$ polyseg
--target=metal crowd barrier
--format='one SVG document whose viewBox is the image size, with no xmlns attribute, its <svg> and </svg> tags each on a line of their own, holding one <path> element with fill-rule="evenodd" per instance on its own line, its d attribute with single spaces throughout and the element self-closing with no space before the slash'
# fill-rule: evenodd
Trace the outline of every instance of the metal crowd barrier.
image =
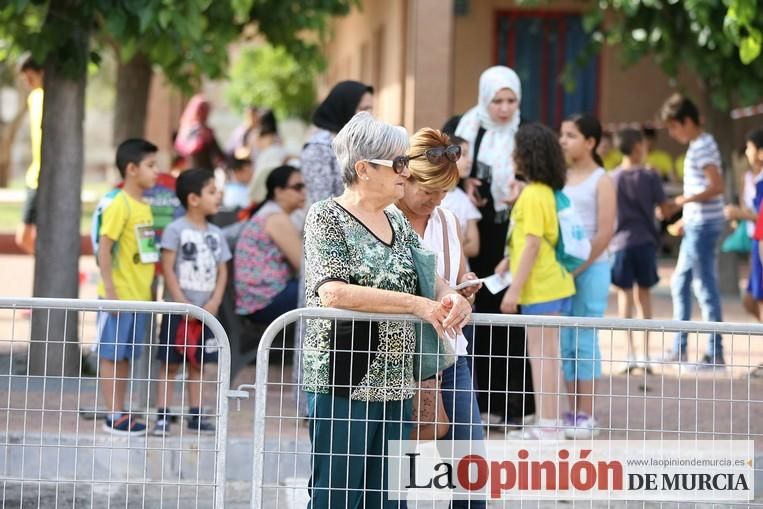
<svg viewBox="0 0 763 509">
<path fill-rule="evenodd" d="M 224 507 L 230 361 L 228 338 L 220 323 L 208 312 L 192 305 L 167 303 L 61 299 L 4 299 L 0 299 L 0 499 L 2 508 L 53 507 Z M 185 328 L 175 336 L 182 347 L 170 346 L 183 359 L 202 351 L 198 381 L 183 383 L 192 373 L 187 367 L 178 370 L 171 408 L 170 431 L 162 436 L 153 435 L 157 417 L 155 402 L 158 379 L 169 379 L 166 368 L 162 374 L 157 353 L 161 322 L 171 315 L 181 321 L 194 318 L 204 326 L 199 343 L 186 340 L 193 327 Z M 89 350 L 96 345 L 97 312 L 110 312 L 119 327 L 127 327 L 128 339 L 143 348 L 142 361 L 134 357 L 127 375 L 99 376 L 98 355 Z M 104 383 L 113 388 L 122 382 L 126 387 L 125 411 L 146 424 L 147 434 L 140 436 L 111 434 L 104 428 L 106 409 Z M 214 430 L 202 430 L 198 423 L 192 428 L 190 412 L 192 391 L 199 391 L 203 419 L 214 426 Z M 145 321 L 132 320 L 136 315 L 145 317 Z M 172 342 L 167 329 L 165 342 Z"/>
<path fill-rule="evenodd" d="M 763 325 L 720 323 L 474 314 L 472 323 L 475 327 L 464 330 L 474 350 L 466 357 L 473 368 L 475 388 L 480 405 L 486 439 L 497 440 L 512 438 L 534 426 L 532 416 L 510 415 L 512 407 L 528 410 L 527 403 L 537 397 L 538 390 L 529 390 L 530 376 L 511 368 L 510 343 L 523 342 L 530 337 L 557 341 L 559 330 L 568 330 L 576 338 L 592 329 L 598 335 L 601 352 L 602 372 L 595 386 L 593 413 L 597 421 L 592 427 L 592 437 L 569 438 L 561 423 L 558 430 L 568 442 L 588 438 L 608 440 L 755 440 L 755 455 L 761 457 L 763 428 L 763 370 Z M 256 370 L 256 400 L 253 426 L 254 450 L 251 508 L 304 507 L 310 497 L 308 486 L 313 458 L 309 434 L 310 419 L 299 413 L 300 402 L 307 396 L 293 380 L 290 370 L 299 368 L 286 361 L 302 346 L 293 344 L 286 326 L 312 319 L 367 321 L 406 320 L 419 322 L 412 316 L 371 314 L 324 308 L 295 310 L 280 317 L 263 334 L 258 350 L 257 365 L 271 368 Z M 707 333 L 722 333 L 726 365 L 701 370 L 700 359 L 704 353 L 705 337 Z M 637 501 L 575 502 L 576 507 L 698 507 L 696 503 L 686 504 L 678 496 L 674 503 Z M 629 364 L 626 355 L 626 336 L 633 333 L 638 345 L 647 332 L 650 340 L 650 361 L 637 365 Z M 676 331 L 688 334 L 687 360 L 678 363 L 663 358 L 663 352 L 671 347 Z M 559 416 L 572 409 L 568 401 L 571 391 L 561 376 L 555 389 Z M 708 504 L 713 507 L 763 507 L 759 481 L 755 499 L 744 503 Z M 490 380 L 495 373 L 499 379 L 514 378 L 513 386 L 497 393 Z M 522 507 L 557 507 L 558 501 L 541 503 L 522 501 Z M 763 469 L 755 465 L 755 477 L 763 477 Z M 527 357 L 519 359 L 520 371 Z M 280 360 L 274 364 L 271 359 L 275 354 Z M 505 505 L 516 508 L 516 500 Z M 561 355 L 553 360 L 564 361 Z"/>
<path fill-rule="evenodd" d="M 46 299 L 0 299 L 0 507 L 225 507 L 228 398 L 246 398 L 245 390 L 255 389 L 254 419 L 252 425 L 253 457 L 249 456 L 249 439 L 234 442 L 248 450 L 236 451 L 245 468 L 252 459 L 250 507 L 304 507 L 309 497 L 308 482 L 313 459 L 308 431 L 309 421 L 299 410 L 306 397 L 292 376 L 293 360 L 301 350 L 288 326 L 313 319 L 368 321 L 406 320 L 420 323 L 412 316 L 355 313 L 331 309 L 300 309 L 280 317 L 265 332 L 257 354 L 256 384 L 229 390 L 230 355 L 226 333 L 213 317 L 197 307 L 176 304 Z M 485 421 L 484 431 L 486 439 L 503 440 L 535 425 L 516 411 L 530 413 L 539 391 L 525 371 L 527 352 L 517 355 L 516 345 L 530 337 L 556 341 L 559 329 L 571 330 L 576 338 L 591 328 L 598 333 L 603 367 L 594 398 L 595 438 L 614 440 L 758 440 L 763 432 L 763 371 L 763 325 L 492 315 L 473 315 L 474 327 L 464 331 L 475 349 L 465 357 L 473 368 L 475 392 Z M 187 384 L 177 383 L 172 412 L 179 417 L 167 436 L 116 436 L 103 431 L 104 399 L 102 378 L 97 377 L 97 357 L 88 350 L 96 340 L 96 312 L 109 311 L 123 317 L 142 312 L 149 316 L 142 357 L 124 378 L 127 388 L 126 410 L 142 418 L 151 432 L 156 420 L 155 397 L 157 380 L 162 378 L 154 351 L 159 340 L 161 316 L 167 314 L 196 318 L 209 328 L 218 345 L 204 345 L 209 353 L 218 353 L 217 363 L 202 363 L 199 386 L 205 416 L 216 425 L 214 433 L 205 434 L 189 429 L 186 423 L 188 400 Z M 697 371 L 707 332 L 723 334 L 726 365 L 713 370 Z M 628 365 L 625 353 L 626 336 L 632 332 L 638 341 L 649 331 L 651 360 L 638 366 Z M 676 330 L 689 334 L 687 360 L 679 364 L 661 359 L 661 352 L 671 346 Z M 589 501 L 584 507 L 698 507 L 676 503 Z M 550 393 L 558 397 L 559 414 L 568 410 L 570 389 L 560 380 Z M 762 507 L 763 497 L 744 503 L 706 504 L 711 507 Z M 239 460 L 228 474 L 239 479 L 249 474 Z M 558 502 L 520 501 L 523 507 L 557 507 Z M 447 441 L 435 439 L 433 443 L 447 446 Z M 755 464 L 756 478 L 763 471 Z"/>
</svg>

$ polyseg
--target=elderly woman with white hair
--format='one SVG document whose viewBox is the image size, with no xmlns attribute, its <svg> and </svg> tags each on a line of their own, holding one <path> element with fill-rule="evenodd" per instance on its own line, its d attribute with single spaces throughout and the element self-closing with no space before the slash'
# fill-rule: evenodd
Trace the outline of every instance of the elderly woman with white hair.
<svg viewBox="0 0 763 509">
<path fill-rule="evenodd" d="M 470 319 L 471 309 L 466 299 L 452 290 L 441 278 L 436 281 L 436 301 L 417 296 L 417 277 L 411 249 L 420 247 L 420 240 L 401 212 L 388 206 L 403 197 L 405 180 L 409 177 L 407 150 L 408 138 L 405 129 L 374 120 L 370 114 L 363 112 L 355 115 L 335 137 L 333 144 L 343 175 L 345 190 L 341 196 L 317 202 L 309 211 L 305 228 L 306 297 L 309 306 L 332 307 L 365 312 L 414 314 L 432 325 L 441 334 L 455 335 Z M 415 326 L 413 322 L 395 321 L 366 322 L 333 320 L 309 320 L 304 341 L 304 388 L 309 393 L 310 433 L 312 445 L 311 508 L 384 507 L 404 507 L 404 502 L 390 501 L 387 492 L 387 467 L 388 441 L 407 439 L 411 426 L 412 398 L 414 394 L 413 359 L 415 348 Z"/>
</svg>

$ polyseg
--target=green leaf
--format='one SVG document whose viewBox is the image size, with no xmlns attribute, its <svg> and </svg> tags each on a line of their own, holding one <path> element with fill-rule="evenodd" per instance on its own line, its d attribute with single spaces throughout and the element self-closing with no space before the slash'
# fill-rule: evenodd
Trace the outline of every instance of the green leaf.
<svg viewBox="0 0 763 509">
<path fill-rule="evenodd" d="M 164 9 L 159 12 L 158 18 L 159 24 L 162 29 L 166 29 L 168 26 L 172 18 L 172 12 L 168 9 Z"/>
<path fill-rule="evenodd" d="M 129 40 L 124 40 L 121 46 L 120 57 L 125 61 L 129 61 L 137 53 L 138 47 L 137 41 L 134 39 L 127 39 Z"/>
<path fill-rule="evenodd" d="M 127 22 L 127 18 L 121 11 L 116 11 L 106 19 L 106 27 L 109 33 L 113 37 L 121 37 L 124 33 Z"/>
<path fill-rule="evenodd" d="M 253 0 L 232 0 L 232 6 L 236 17 L 239 18 L 246 17 L 251 9 L 253 4 Z"/>
<path fill-rule="evenodd" d="M 742 38 L 739 48 L 739 56 L 743 64 L 748 65 L 757 59 L 761 52 L 761 44 L 760 33 L 757 38 L 752 35 Z"/>
<path fill-rule="evenodd" d="M 278 117 L 297 116 L 307 118 L 315 103 L 315 69 L 301 64 L 283 47 L 274 47 L 267 44 L 243 49 L 230 70 L 230 81 L 226 91 L 226 97 L 231 106 L 238 109 L 253 104 L 271 106 Z"/>
<path fill-rule="evenodd" d="M 139 31 L 142 33 L 146 31 L 149 26 L 150 26 L 154 19 L 154 12 L 150 9 L 147 8 L 140 11 L 139 18 Z"/>
</svg>

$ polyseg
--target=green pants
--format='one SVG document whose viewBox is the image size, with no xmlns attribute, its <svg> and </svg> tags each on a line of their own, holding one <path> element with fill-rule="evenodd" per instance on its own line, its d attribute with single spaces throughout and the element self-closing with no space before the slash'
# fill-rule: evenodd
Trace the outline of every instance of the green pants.
<svg viewBox="0 0 763 509">
<path fill-rule="evenodd" d="M 354 401 L 346 397 L 315 393 L 314 398 L 308 398 L 310 409 L 310 418 L 309 430 L 312 447 L 311 465 L 312 473 L 309 488 L 311 499 L 307 509 L 357 509 L 407 508 L 405 501 L 389 501 L 387 495 L 387 467 L 388 441 L 407 439 L 411 429 L 412 400 L 381 402 Z"/>
</svg>

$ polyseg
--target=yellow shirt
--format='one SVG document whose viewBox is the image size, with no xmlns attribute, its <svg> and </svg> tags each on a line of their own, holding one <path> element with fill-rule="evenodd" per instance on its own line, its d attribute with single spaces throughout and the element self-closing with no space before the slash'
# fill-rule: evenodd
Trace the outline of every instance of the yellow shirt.
<svg viewBox="0 0 763 509">
<path fill-rule="evenodd" d="M 676 174 L 679 179 L 683 179 L 684 171 L 684 165 L 686 153 L 680 155 L 676 158 L 675 165 Z"/>
<path fill-rule="evenodd" d="M 673 167 L 673 160 L 669 153 L 662 150 L 653 150 L 646 157 L 646 166 L 657 171 L 661 177 L 670 179 L 672 177 Z"/>
<path fill-rule="evenodd" d="M 41 164 L 41 146 L 42 130 L 43 102 L 44 94 L 42 88 L 38 88 L 29 93 L 27 100 L 29 113 L 30 135 L 32 161 L 26 173 L 25 183 L 28 188 L 37 189 Z"/>
<path fill-rule="evenodd" d="M 618 150 L 612 148 L 603 158 L 603 163 L 604 168 L 608 171 L 614 170 L 616 168 L 621 164 L 623 157 L 622 153 Z"/>
<path fill-rule="evenodd" d="M 100 235 L 107 237 L 115 242 L 112 261 L 112 276 L 118 300 L 134 300 L 145 301 L 152 300 L 151 288 L 155 272 L 155 263 L 142 263 L 139 247 L 138 234 L 145 238 L 153 232 L 153 220 L 150 205 L 134 199 L 122 190 L 103 212 Z M 104 282 L 100 281 L 97 294 L 102 298 L 106 297 Z M 143 241 L 144 249 L 156 249 L 149 237 L 148 242 Z"/>
<path fill-rule="evenodd" d="M 526 242 L 527 235 L 533 235 L 541 238 L 540 248 L 532 269 L 520 295 L 519 303 L 524 305 L 541 303 L 569 297 L 575 293 L 574 281 L 570 273 L 559 264 L 556 258 L 555 249 L 559 234 L 559 227 L 553 190 L 547 185 L 540 183 L 530 183 L 521 193 L 512 210 L 509 241 L 510 269 L 512 274 L 516 274 Z"/>
</svg>

